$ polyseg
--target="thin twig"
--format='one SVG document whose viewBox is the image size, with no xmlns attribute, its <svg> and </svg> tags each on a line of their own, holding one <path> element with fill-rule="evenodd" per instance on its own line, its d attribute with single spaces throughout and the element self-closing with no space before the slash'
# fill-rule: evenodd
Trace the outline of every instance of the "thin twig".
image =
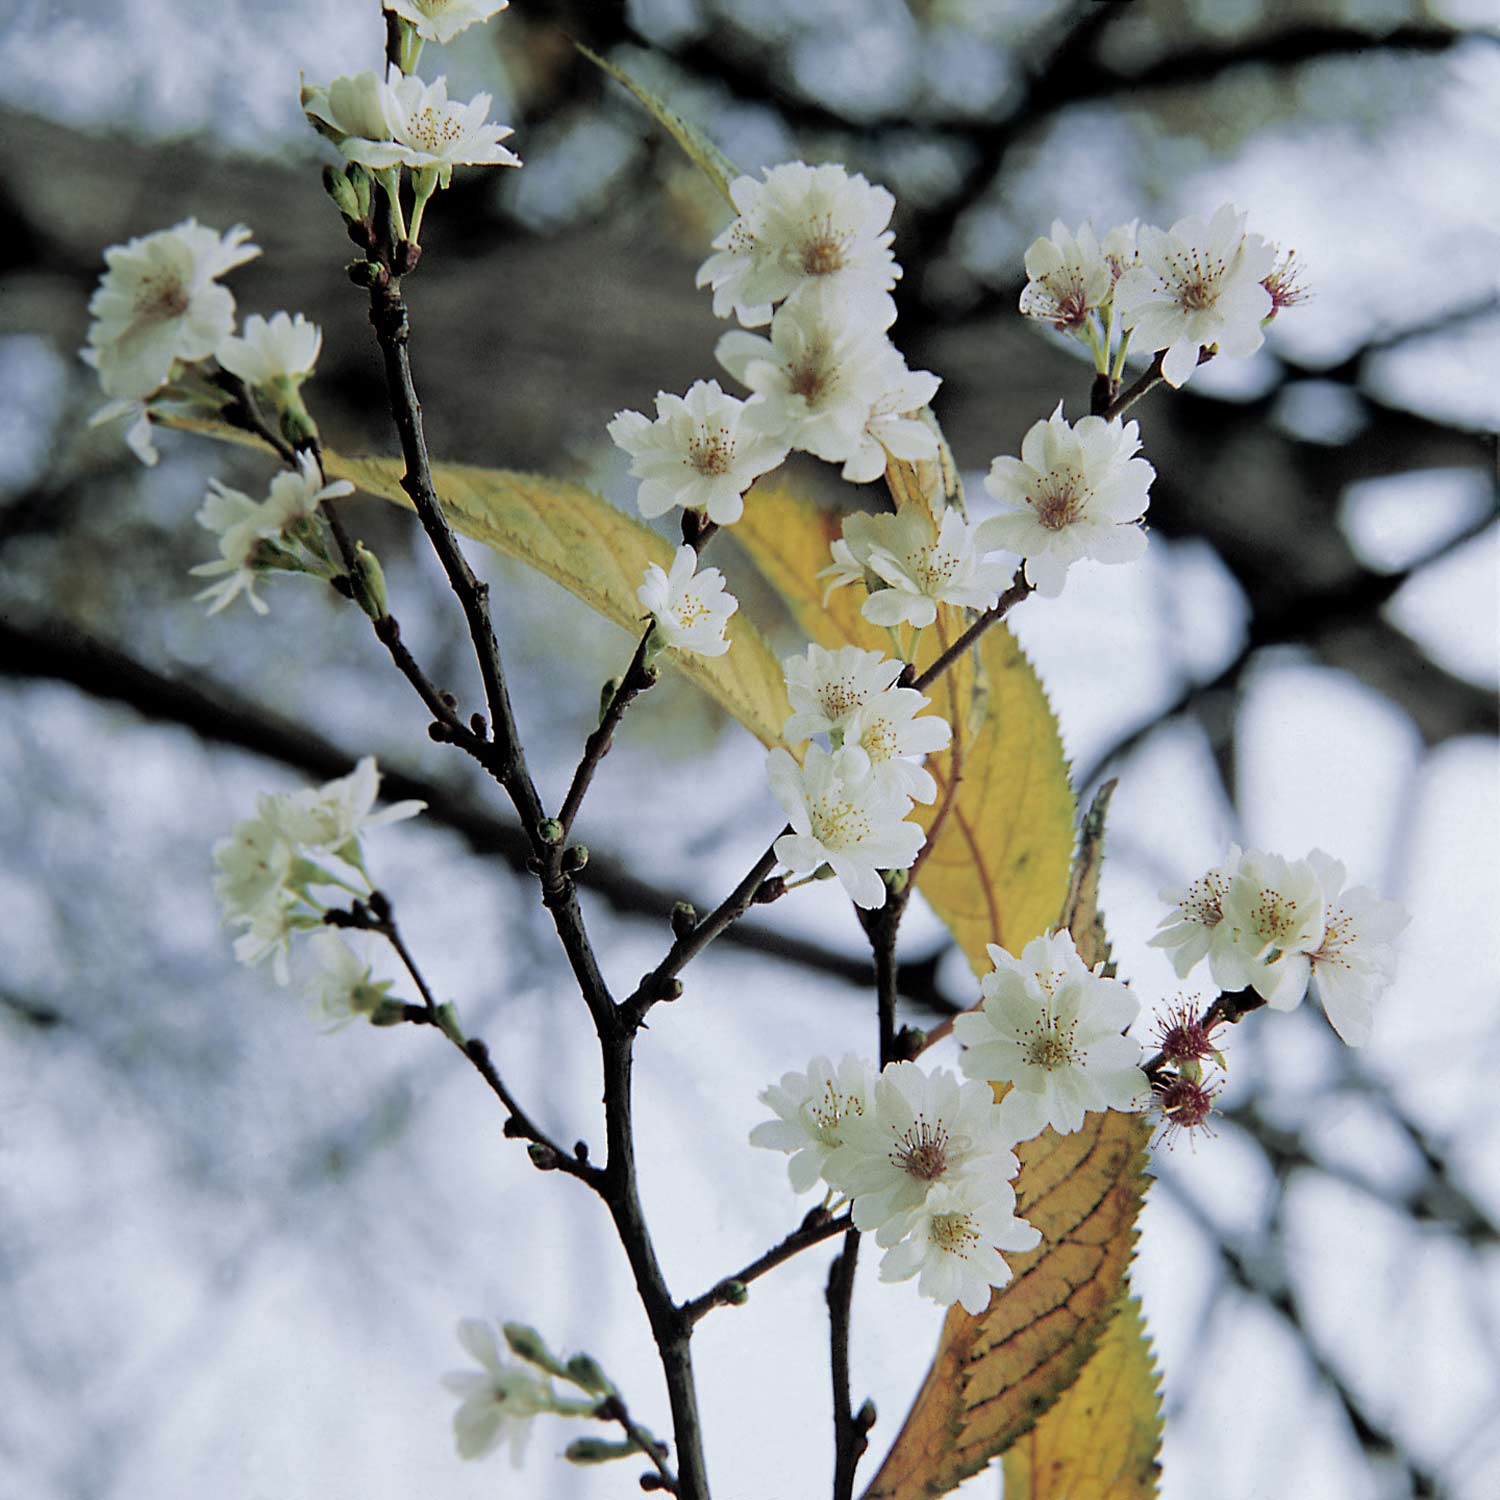
<svg viewBox="0 0 1500 1500">
<path fill-rule="evenodd" d="M 1107 420 L 1119 418 L 1137 402 L 1164 380 L 1162 365 L 1166 351 L 1160 351 L 1144 373 L 1105 407 L 1101 414 Z M 1200 366 L 1214 357 L 1216 350 L 1211 348 L 1200 348 L 1197 361 Z"/>
<path fill-rule="evenodd" d="M 679 1489 L 677 1476 L 666 1461 L 662 1444 L 632 1419 L 622 1398 L 616 1393 L 605 1398 L 596 1410 L 596 1416 L 601 1420 L 618 1422 L 641 1453 L 653 1463 L 661 1480 L 660 1487 L 676 1495 Z"/>
<path fill-rule="evenodd" d="M 996 604 L 982 614 L 909 685 L 921 691 L 934 681 L 973 645 L 988 628 L 1006 615 L 1013 606 L 1025 598 L 1033 591 L 1033 586 L 1022 575 L 1002 594 Z"/>
<path fill-rule="evenodd" d="M 740 1270 L 720 1280 L 710 1290 L 682 1305 L 681 1312 L 691 1322 L 696 1322 L 715 1307 L 735 1304 L 740 1299 L 737 1291 L 806 1249 L 848 1229 L 851 1221 L 847 1213 L 832 1217 L 824 1208 L 814 1208 L 800 1225 L 769 1250 Z"/>
<path fill-rule="evenodd" d="M 576 769 L 558 817 L 565 839 L 571 828 L 598 766 L 611 747 L 614 733 L 630 705 L 639 694 L 653 686 L 657 679 L 655 671 L 645 665 L 647 648 L 651 632 L 649 628 L 641 639 L 624 676 L 620 679 L 593 732 L 587 737 L 583 754 Z"/>
<path fill-rule="evenodd" d="M 831 1264 L 826 1292 L 830 1321 L 830 1354 L 834 1417 L 835 1453 L 833 1500 L 851 1500 L 856 1467 L 868 1444 L 867 1427 L 855 1418 L 850 1391 L 849 1334 L 852 1299 L 861 1233 L 851 1227 L 846 1234 L 842 1250 Z"/>
<path fill-rule="evenodd" d="M 1265 1006 L 1267 1002 L 1251 988 L 1222 993 L 1199 1015 L 1197 1026 L 1206 1033 L 1221 1023 L 1236 1024 L 1245 1016 Z M 1142 1065 L 1149 1081 L 1154 1082 L 1167 1060 L 1164 1053 L 1159 1052 Z"/>
</svg>

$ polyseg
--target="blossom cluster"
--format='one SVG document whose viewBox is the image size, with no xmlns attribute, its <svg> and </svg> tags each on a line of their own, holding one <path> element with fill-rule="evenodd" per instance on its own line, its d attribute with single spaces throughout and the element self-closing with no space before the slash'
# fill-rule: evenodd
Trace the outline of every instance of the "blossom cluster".
<svg viewBox="0 0 1500 1500">
<path fill-rule="evenodd" d="M 362 897 L 372 893 L 359 843 L 366 830 L 415 816 L 426 804 L 408 800 L 374 812 L 380 777 L 373 757 L 364 757 L 350 774 L 313 789 L 260 796 L 255 817 L 240 822 L 212 851 L 217 872 L 213 884 L 227 924 L 242 928 L 233 945 L 237 960 L 255 966 L 269 958 L 278 984 L 290 983 L 290 948 L 296 933 L 315 932 L 309 947 L 317 967 L 306 988 L 320 1018 L 335 1022 L 372 1012 L 383 998 L 389 983 L 373 980 L 369 966 L 337 934 L 322 928 L 326 906 L 316 891 L 331 888 Z"/>
<path fill-rule="evenodd" d="M 1368 887 L 1347 885 L 1345 865 L 1317 848 L 1300 861 L 1232 845 L 1225 861 L 1181 890 L 1162 893 L 1172 907 L 1150 944 L 1166 949 L 1180 978 L 1206 960 L 1215 985 L 1226 991 L 1251 989 L 1276 1010 L 1294 1010 L 1311 988 L 1339 1036 L 1350 1045 L 1363 1045 L 1372 1033 L 1375 1002 L 1395 973 L 1394 940 L 1410 919 L 1397 903 L 1384 900 Z"/>
<path fill-rule="evenodd" d="M 999 1252 L 1032 1249 L 1041 1241 L 1037 1230 L 1017 1217 L 1013 1181 L 1020 1168 L 1012 1148 L 1050 1128 L 1062 1135 L 1079 1130 L 1089 1112 L 1142 1110 L 1150 1101 L 1139 1045 L 1124 1034 L 1139 1008 L 1127 986 L 1085 966 L 1065 931 L 1032 940 L 1017 959 L 996 945 L 988 950 L 995 969 L 982 980 L 982 1005 L 955 1021 L 955 1036 L 965 1046 L 960 1065 L 969 1082 L 940 1067 L 929 1072 L 910 1062 L 889 1063 L 877 1077 L 857 1057 L 846 1057 L 836 1068 L 824 1057 L 813 1058 L 805 1072 L 790 1072 L 759 1096 L 776 1116 L 751 1130 L 751 1144 L 787 1153 L 790 1184 L 800 1193 L 821 1182 L 851 1202 L 854 1227 L 872 1233 L 886 1253 L 881 1265 L 882 1280 L 918 1279 L 918 1291 L 947 1306 L 958 1300 L 971 1314 L 985 1310 L 992 1288 L 1006 1285 L 1012 1273 Z M 996 1104 L 994 1084 L 1010 1085 Z"/>
<path fill-rule="evenodd" d="M 1100 241 L 1088 224 L 1073 234 L 1060 221 L 1030 246 L 1024 259 L 1028 280 L 1020 299 L 1020 312 L 1091 344 L 1099 372 L 1118 376 L 1128 344 L 1139 351 L 1162 352 L 1162 375 L 1175 388 L 1187 383 L 1205 350 L 1241 357 L 1254 353 L 1263 343 L 1263 327 L 1281 308 L 1303 300 L 1292 255 L 1281 256 L 1277 247 L 1243 228 L 1246 216 L 1226 203 L 1209 220 L 1189 215 L 1165 230 L 1135 222 L 1113 228 Z M 1110 349 L 1117 323 L 1123 335 L 1117 350 Z"/>
<path fill-rule="evenodd" d="M 925 839 L 921 829 L 906 818 L 915 801 L 931 803 L 938 793 L 935 781 L 919 760 L 951 742 L 951 726 L 939 716 L 921 713 L 931 701 L 914 689 L 895 686 L 905 663 L 851 645 L 830 651 L 813 643 L 803 655 L 788 658 L 783 664 L 792 712 L 783 732 L 789 744 L 824 735 L 829 743 L 809 745 L 802 765 L 785 749 L 777 748 L 769 754 L 770 783 L 794 830 L 775 841 L 776 857 L 795 874 L 811 873 L 826 863 L 858 906 L 873 908 L 884 904 L 886 889 L 880 871 L 909 869 Z"/>
</svg>

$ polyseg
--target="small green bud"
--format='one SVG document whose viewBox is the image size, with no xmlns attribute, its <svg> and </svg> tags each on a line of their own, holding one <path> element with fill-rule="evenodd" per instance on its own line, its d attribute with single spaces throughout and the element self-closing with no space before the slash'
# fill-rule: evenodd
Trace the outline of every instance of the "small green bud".
<svg viewBox="0 0 1500 1500">
<path fill-rule="evenodd" d="M 359 220 L 364 221 L 369 219 L 371 212 L 373 183 L 369 173 L 360 163 L 350 162 L 345 167 L 344 174 L 354 194 Z"/>
<path fill-rule="evenodd" d="M 743 1282 L 733 1279 L 729 1279 L 720 1284 L 719 1294 L 729 1305 L 744 1305 L 748 1300 L 748 1289 Z"/>
<path fill-rule="evenodd" d="M 877 1410 L 874 1401 L 868 1398 L 862 1404 L 855 1416 L 855 1425 L 861 1432 L 868 1432 L 875 1424 L 877 1420 Z"/>
<path fill-rule="evenodd" d="M 539 1333 L 532 1327 L 516 1322 L 508 1322 L 503 1325 L 503 1333 L 508 1346 L 518 1357 L 556 1376 L 566 1376 L 566 1369 L 560 1360 L 552 1354 Z"/>
<path fill-rule="evenodd" d="M 545 844 L 556 845 L 562 841 L 565 831 L 560 821 L 554 818 L 547 818 L 542 820 L 538 827 L 538 835 Z"/>
<path fill-rule="evenodd" d="M 598 717 L 601 723 L 622 683 L 622 679 L 618 677 L 611 677 L 603 685 L 600 692 Z"/>
<path fill-rule="evenodd" d="M 909 882 L 909 869 L 882 871 L 886 887 L 894 894 L 899 894 L 905 890 Z"/>
<path fill-rule="evenodd" d="M 634 1441 L 612 1441 L 586 1437 L 576 1439 L 567 1446 L 563 1455 L 569 1462 L 580 1465 L 596 1464 L 629 1457 L 640 1451 Z"/>
<path fill-rule="evenodd" d="M 603 1396 L 616 1395 L 616 1389 L 593 1358 L 585 1353 L 577 1353 L 567 1361 L 565 1376 L 576 1385 L 592 1393 Z"/>
<path fill-rule="evenodd" d="M 305 448 L 316 442 L 319 436 L 317 425 L 306 409 L 299 392 L 293 387 L 283 391 L 272 391 L 273 400 L 280 409 L 279 427 L 282 435 L 294 449 Z"/>
<path fill-rule="evenodd" d="M 536 1168 L 541 1171 L 548 1171 L 555 1170 L 558 1165 L 556 1153 L 548 1146 L 540 1142 L 532 1142 L 527 1148 L 529 1157 Z"/>
<path fill-rule="evenodd" d="M 322 176 L 324 189 L 346 221 L 354 221 L 361 218 L 357 193 L 345 174 L 330 166 L 324 166 Z"/>
<path fill-rule="evenodd" d="M 563 871 L 570 874 L 576 874 L 586 867 L 590 853 L 585 845 L 577 844 L 569 847 L 564 853 L 561 863 Z"/>
<path fill-rule="evenodd" d="M 697 926 L 698 916 L 695 908 L 691 903 L 680 901 L 675 903 L 671 915 L 671 928 L 675 937 L 684 938 L 693 932 Z"/>
<path fill-rule="evenodd" d="M 384 619 L 388 613 L 387 591 L 383 571 L 377 557 L 361 542 L 357 542 L 355 564 L 351 579 L 354 599 L 372 620 Z"/>
<path fill-rule="evenodd" d="M 1202 1067 L 1200 1062 L 1197 1058 L 1189 1057 L 1180 1060 L 1177 1065 L 1178 1074 L 1196 1084 L 1202 1081 Z"/>
<path fill-rule="evenodd" d="M 369 1020 L 372 1025 L 379 1027 L 389 1027 L 404 1023 L 408 1018 L 406 1002 L 388 999 L 377 1003 L 369 1012 Z"/>
<path fill-rule="evenodd" d="M 355 285 L 367 289 L 380 284 L 386 278 L 386 273 L 378 263 L 361 258 L 350 262 L 346 268 L 346 273 Z"/>
</svg>

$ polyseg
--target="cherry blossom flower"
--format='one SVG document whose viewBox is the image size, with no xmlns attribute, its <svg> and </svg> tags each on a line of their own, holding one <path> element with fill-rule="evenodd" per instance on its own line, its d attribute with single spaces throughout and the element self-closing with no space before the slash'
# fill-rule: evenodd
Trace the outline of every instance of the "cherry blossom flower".
<svg viewBox="0 0 1500 1500">
<path fill-rule="evenodd" d="M 425 802 L 414 800 L 401 801 L 377 812 L 373 811 L 381 778 L 374 756 L 361 757 L 352 773 L 314 788 L 260 798 L 260 817 L 297 848 L 308 853 L 331 853 L 359 867 L 358 840 L 370 829 L 414 817 L 426 808 Z"/>
<path fill-rule="evenodd" d="M 1307 857 L 1323 894 L 1325 918 L 1323 935 L 1317 947 L 1307 953 L 1311 987 L 1340 1038 L 1350 1045 L 1364 1045 L 1372 1033 L 1374 1002 L 1393 976 L 1395 965 L 1393 942 L 1411 919 L 1397 903 L 1384 900 L 1366 886 L 1345 887 L 1346 871 L 1342 863 L 1316 848 Z"/>
<path fill-rule="evenodd" d="M 961 1060 L 964 1073 L 972 1078 L 1013 1084 L 1000 1106 L 1006 1127 L 1020 1140 L 1028 1139 L 1049 1125 L 1062 1135 L 1082 1128 L 1087 1111 L 1138 1111 L 1150 1100 L 1138 1043 L 1120 1034 L 1138 1014 L 1139 1003 L 1126 985 L 1089 970 L 1078 955 L 1071 936 L 1066 930 L 1028 942 L 1019 959 L 994 944 L 987 948 L 995 970 L 982 979 L 982 1008 L 956 1018 L 953 1035 L 968 1049 Z"/>
<path fill-rule="evenodd" d="M 918 802 L 931 804 L 938 794 L 933 776 L 916 762 L 925 755 L 946 748 L 952 739 L 951 725 L 938 715 L 920 713 L 931 701 L 912 688 L 893 688 L 868 699 L 852 713 L 845 725 L 841 743 L 861 749 L 870 761 L 873 777 L 887 780 L 894 788 Z"/>
<path fill-rule="evenodd" d="M 1208 872 L 1181 890 L 1164 890 L 1160 897 L 1173 908 L 1158 924 L 1160 930 L 1150 939 L 1148 945 L 1165 949 L 1179 978 L 1184 978 L 1199 962 L 1208 957 L 1216 941 L 1222 946 L 1232 942 L 1232 932 L 1223 926 L 1223 904 L 1232 877 L 1240 863 L 1242 852 L 1238 845 L 1231 845 L 1224 865 Z"/>
<path fill-rule="evenodd" d="M 261 907 L 279 905 L 291 874 L 295 852 L 278 828 L 259 817 L 238 823 L 230 836 L 217 842 L 212 851 L 217 873 L 214 879 L 215 894 L 223 909 L 226 922 L 249 921 Z"/>
<path fill-rule="evenodd" d="M 1274 1009 L 1291 1010 L 1303 1000 L 1312 973 L 1309 954 L 1319 949 L 1325 933 L 1325 901 L 1318 873 L 1307 860 L 1291 862 L 1278 855 L 1253 850 L 1245 852 L 1231 877 L 1222 904 L 1224 930 L 1229 936 L 1229 942 L 1215 941 L 1210 951 L 1211 973 L 1222 990 L 1253 988 Z"/>
<path fill-rule="evenodd" d="M 1040 1230 L 1015 1216 L 1015 1196 L 1008 1183 L 999 1191 L 993 1182 L 978 1183 L 961 1178 L 933 1185 L 922 1204 L 908 1215 L 888 1221 L 876 1233 L 877 1244 L 891 1245 L 880 1262 L 879 1279 L 890 1283 L 918 1277 L 918 1292 L 945 1307 L 958 1301 L 971 1316 L 985 1312 L 993 1289 L 1008 1285 L 1013 1273 L 999 1251 L 1027 1251 L 1041 1244 Z"/>
<path fill-rule="evenodd" d="M 277 382 L 299 383 L 311 374 L 321 349 L 322 333 L 318 325 L 308 322 L 300 311 L 294 317 L 280 310 L 268 320 L 256 313 L 246 319 L 242 335 L 222 339 L 215 353 L 220 365 L 253 387 L 268 387 Z"/>
<path fill-rule="evenodd" d="M 316 967 L 302 982 L 303 991 L 312 1004 L 314 1017 L 336 1028 L 362 1015 L 369 1015 L 385 998 L 394 981 L 373 979 L 371 965 L 334 931 L 320 930 L 308 938 L 307 949 Z"/>
<path fill-rule="evenodd" d="M 1167 232 L 1144 225 L 1138 235 L 1139 262 L 1121 277 L 1115 289 L 1115 304 L 1136 348 L 1166 351 L 1162 364 L 1163 377 L 1176 388 L 1185 384 L 1196 368 L 1201 347 L 1215 347 L 1223 354 L 1239 357 L 1250 355 L 1263 344 L 1262 322 L 1272 312 L 1272 298 L 1261 282 L 1272 270 L 1276 251 L 1260 237 L 1243 232 L 1245 216 L 1226 203 L 1207 222 L 1194 216 L 1181 219 Z"/>
<path fill-rule="evenodd" d="M 488 123 L 491 96 L 482 92 L 466 105 L 448 99 L 445 77 L 427 83 L 413 75 L 400 75 L 387 84 L 389 137 L 372 139 L 350 134 L 339 146 L 345 156 L 375 171 L 402 165 L 435 172 L 437 187 L 447 188 L 455 165 L 522 165 L 519 157 L 498 142 L 514 133 L 511 128 Z"/>
<path fill-rule="evenodd" d="M 786 658 L 783 664 L 790 703 L 794 711 L 784 728 L 784 738 L 791 744 L 819 734 L 842 736 L 843 728 L 853 714 L 867 702 L 891 688 L 903 670 L 904 662 L 851 645 L 831 651 L 812 643 L 804 654 Z"/>
<path fill-rule="evenodd" d="M 455 36 L 472 25 L 484 22 L 508 6 L 510 0 L 383 0 L 384 8 L 412 24 L 421 38 L 445 45 Z"/>
<path fill-rule="evenodd" d="M 861 1231 L 878 1231 L 921 1208 L 935 1188 L 966 1178 L 974 1183 L 984 1201 L 1004 1202 L 1019 1167 L 999 1108 L 987 1083 L 963 1082 L 951 1070 L 938 1068 L 929 1073 L 910 1061 L 887 1064 L 875 1082 L 868 1108 L 843 1123 L 843 1144 L 829 1156 L 824 1168 L 825 1179 L 853 1200 L 853 1223 Z M 888 1246 L 907 1232 L 907 1226 L 891 1227 L 880 1242 Z"/>
<path fill-rule="evenodd" d="M 1136 263 L 1138 256 L 1137 244 L 1139 229 L 1139 220 L 1133 220 L 1128 223 L 1113 227 L 1104 237 L 1100 247 L 1111 273 L 1112 287 L 1117 284 L 1121 276 Z"/>
<path fill-rule="evenodd" d="M 808 295 L 786 304 L 771 321 L 770 340 L 737 329 L 720 337 L 715 356 L 725 369 L 754 393 L 747 417 L 765 432 L 797 450 L 840 464 L 855 457 L 866 441 L 866 427 L 876 401 L 887 394 L 892 357 L 899 358 L 882 331 L 865 321 L 836 316 L 840 310 L 826 295 Z"/>
<path fill-rule="evenodd" d="M 710 520 L 724 526 L 739 520 L 743 512 L 743 494 L 759 476 L 777 467 L 787 457 L 788 445 L 745 421 L 746 402 L 723 392 L 716 380 L 696 381 L 683 398 L 661 391 L 656 398 L 657 418 L 654 422 L 635 410 L 620 411 L 608 425 L 609 437 L 632 457 L 631 474 L 641 480 L 636 501 L 643 517 L 655 517 L 675 506 L 705 512 Z"/>
<path fill-rule="evenodd" d="M 898 350 L 887 344 L 885 390 L 873 399 L 858 445 L 843 465 L 840 476 L 851 482 L 864 483 L 881 478 L 891 457 L 912 462 L 936 460 L 939 451 L 936 433 L 916 414 L 929 404 L 941 384 L 940 378 L 927 371 L 910 371 Z"/>
<path fill-rule="evenodd" d="M 887 228 L 895 204 L 891 193 L 834 163 L 811 167 L 799 161 L 766 169 L 763 182 L 744 175 L 730 184 L 730 195 L 740 215 L 713 241 L 716 252 L 699 269 L 696 285 L 713 287 L 715 316 L 728 317 L 732 311 L 747 328 L 770 322 L 772 306 L 786 298 L 799 299 L 804 289 L 815 286 L 834 290 L 860 320 L 886 329 L 895 320 L 896 310 L 888 291 L 902 274 L 891 253 L 893 235 Z"/>
<path fill-rule="evenodd" d="M 921 828 L 905 819 L 911 807 L 910 799 L 871 773 L 868 757 L 859 749 L 845 748 L 831 753 L 813 743 L 801 767 L 784 748 L 770 751 L 769 772 L 772 790 L 785 811 L 794 831 L 775 840 L 776 858 L 795 874 L 811 872 L 827 862 L 855 904 L 870 910 L 884 905 L 887 890 L 879 871 L 910 868 L 925 838 Z"/>
<path fill-rule="evenodd" d="M 284 988 L 290 981 L 289 954 L 291 942 L 296 933 L 320 926 L 321 918 L 301 908 L 290 895 L 285 895 L 280 900 L 264 903 L 253 911 L 233 946 L 235 957 L 241 963 L 253 968 L 270 957 L 276 983 Z"/>
<path fill-rule="evenodd" d="M 778 1118 L 755 1125 L 750 1134 L 751 1145 L 789 1154 L 788 1173 L 793 1190 L 799 1193 L 810 1189 L 822 1175 L 827 1157 L 842 1144 L 844 1127 L 850 1118 L 863 1116 L 868 1108 L 872 1081 L 867 1064 L 850 1054 L 836 1068 L 822 1055 L 811 1060 L 805 1073 L 789 1072 L 758 1096 Z"/>
<path fill-rule="evenodd" d="M 696 573 L 698 556 L 691 545 L 678 547 L 669 573 L 653 562 L 646 567 L 645 581 L 637 591 L 638 602 L 654 618 L 654 640 L 648 650 L 648 659 L 664 649 L 673 648 L 711 656 L 723 655 L 730 647 L 724 631 L 729 617 L 738 609 L 737 600 L 725 590 L 722 573 L 711 567 Z"/>
<path fill-rule="evenodd" d="M 909 506 L 894 514 L 854 514 L 845 521 L 842 538 L 832 545 L 833 564 L 818 575 L 830 578 L 824 601 L 835 588 L 857 581 L 871 583 L 871 575 L 886 586 L 872 591 L 862 605 L 862 615 L 874 623 L 892 627 L 904 621 L 921 628 L 934 622 L 939 604 L 985 609 L 994 604 L 1011 579 L 1011 571 L 1006 565 L 979 562 L 985 533 L 970 527 L 953 507 L 944 512 L 940 528 L 918 507 Z"/>
<path fill-rule="evenodd" d="M 458 1326 L 458 1340 L 481 1369 L 452 1372 L 442 1377 L 445 1388 L 462 1399 L 453 1420 L 457 1451 L 461 1459 L 472 1460 L 486 1456 L 504 1443 L 509 1444 L 513 1467 L 520 1468 L 530 1433 L 530 1419 L 541 1412 L 554 1409 L 555 1400 L 549 1384 L 524 1367 L 503 1361 L 495 1334 L 486 1321 L 465 1318 Z"/>
<path fill-rule="evenodd" d="M 1069 425 L 1059 403 L 1052 416 L 1031 426 L 1022 443 L 1022 458 L 995 457 L 984 485 L 1008 512 L 984 521 L 980 529 L 981 551 L 1003 548 L 1024 557 L 1026 577 L 1043 597 L 1060 595 L 1069 565 L 1083 557 L 1110 564 L 1138 560 L 1148 545 L 1141 525 L 1155 471 L 1147 461 L 1135 456 L 1139 449 L 1138 426 L 1091 415 Z"/>
<path fill-rule="evenodd" d="M 97 370 L 104 392 L 115 399 L 130 401 L 149 397 L 167 383 L 178 363 L 207 359 L 234 326 L 234 298 L 216 279 L 260 254 L 259 248 L 248 243 L 249 229 L 237 225 L 222 235 L 189 219 L 171 229 L 158 231 L 105 250 L 106 270 L 88 305 L 92 321 L 82 358 Z"/>
<path fill-rule="evenodd" d="M 1174 1149 L 1178 1133 L 1186 1132 L 1190 1143 L 1195 1145 L 1198 1131 L 1212 1137 L 1215 1133 L 1210 1122 L 1215 1111 L 1215 1102 L 1221 1089 L 1220 1083 L 1205 1083 L 1201 1079 L 1175 1074 L 1166 1074 L 1153 1085 L 1153 1107 L 1163 1123 L 1159 1141 Z"/>
<path fill-rule="evenodd" d="M 1277 245 L 1271 248 L 1277 258 L 1271 270 L 1262 279 L 1261 284 L 1271 298 L 1271 309 L 1266 318 L 1267 323 L 1284 309 L 1307 301 L 1311 296 L 1301 282 L 1302 266 L 1298 264 L 1295 249 L 1282 253 Z"/>
<path fill-rule="evenodd" d="M 301 91 L 302 108 L 310 123 L 341 149 L 348 138 L 366 142 L 389 141 L 394 131 L 395 113 L 392 92 L 384 76 L 371 71 L 334 78 L 328 85 L 304 85 Z"/>
<path fill-rule="evenodd" d="M 1048 323 L 1061 332 L 1073 334 L 1086 333 L 1090 314 L 1099 310 L 1109 299 L 1115 283 L 1110 264 L 1090 225 L 1084 224 L 1074 236 L 1059 219 L 1052 224 L 1051 236 L 1037 238 L 1026 251 L 1024 260 L 1028 281 L 1021 294 L 1019 308 L 1023 315 Z"/>
</svg>

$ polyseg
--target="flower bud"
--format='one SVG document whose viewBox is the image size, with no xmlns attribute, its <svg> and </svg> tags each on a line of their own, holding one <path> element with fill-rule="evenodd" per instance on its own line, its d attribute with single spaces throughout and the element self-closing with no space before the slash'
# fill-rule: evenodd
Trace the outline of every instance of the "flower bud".
<svg viewBox="0 0 1500 1500">
<path fill-rule="evenodd" d="M 515 1322 L 506 1322 L 502 1329 L 507 1345 L 520 1358 L 557 1376 L 566 1376 L 566 1370 L 561 1361 L 553 1355 L 538 1332 L 533 1327 Z"/>
<path fill-rule="evenodd" d="M 568 1359 L 565 1370 L 566 1378 L 587 1391 L 603 1396 L 616 1395 L 616 1389 L 595 1360 L 586 1353 L 578 1353 Z"/>
<path fill-rule="evenodd" d="M 344 174 L 354 194 L 359 219 L 364 222 L 371 217 L 373 182 L 370 174 L 364 166 L 358 163 L 350 162 L 345 166 Z"/>
<path fill-rule="evenodd" d="M 378 285 L 387 279 L 387 274 L 378 263 L 361 258 L 350 262 L 346 268 L 346 273 L 355 285 L 367 289 Z"/>
<path fill-rule="evenodd" d="M 379 1027 L 388 1027 L 404 1023 L 408 1018 L 406 1002 L 390 999 L 386 999 L 375 1005 L 369 1012 L 369 1020 L 372 1025 Z"/>
<path fill-rule="evenodd" d="M 600 692 L 599 705 L 599 722 L 603 719 L 622 684 L 621 677 L 611 677 L 603 685 Z"/>
<path fill-rule="evenodd" d="M 748 1290 L 743 1282 L 735 1279 L 729 1279 L 720 1284 L 718 1292 L 725 1302 L 731 1305 L 744 1305 L 748 1299 Z"/>
<path fill-rule="evenodd" d="M 629 1457 L 640 1451 L 633 1441 L 611 1441 L 586 1437 L 576 1439 L 567 1446 L 563 1456 L 570 1462 L 580 1465 L 594 1464 Z"/>
<path fill-rule="evenodd" d="M 376 621 L 386 618 L 388 611 L 387 590 L 382 568 L 376 556 L 361 541 L 356 543 L 355 565 L 350 576 L 354 599 L 371 619 Z"/>
<path fill-rule="evenodd" d="M 542 820 L 538 826 L 538 835 L 545 844 L 554 845 L 562 841 L 565 831 L 560 821 L 554 818 L 547 818 Z"/>
<path fill-rule="evenodd" d="M 324 189 L 346 221 L 355 221 L 363 217 L 359 210 L 358 196 L 347 176 L 332 166 L 324 166 L 322 176 Z"/>
<path fill-rule="evenodd" d="M 695 930 L 698 920 L 696 909 L 691 903 L 680 901 L 674 904 L 671 915 L 671 930 L 676 938 L 685 938 Z"/>
<path fill-rule="evenodd" d="M 576 874 L 584 869 L 588 862 L 589 852 L 586 846 L 580 844 L 569 847 L 563 854 L 561 865 L 564 872 L 570 874 Z"/>
</svg>

